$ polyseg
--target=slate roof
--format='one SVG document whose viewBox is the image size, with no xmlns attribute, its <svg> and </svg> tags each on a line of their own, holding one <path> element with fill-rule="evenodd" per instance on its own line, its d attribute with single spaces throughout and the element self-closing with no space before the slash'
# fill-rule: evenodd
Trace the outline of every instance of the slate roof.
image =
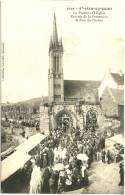
<svg viewBox="0 0 125 195">
<path fill-rule="evenodd" d="M 111 73 L 111 75 L 115 81 L 118 85 L 124 85 L 124 74 L 121 75 L 117 73 Z"/>
<path fill-rule="evenodd" d="M 124 105 L 124 90 L 120 89 L 115 89 L 111 88 L 109 89 L 112 94 L 114 98 L 114 99 L 118 105 Z"/>
<path fill-rule="evenodd" d="M 90 101 L 90 102 L 92 101 L 97 102 L 98 98 L 98 88 L 100 84 L 100 81 L 83 80 L 64 80 L 64 95 L 65 99 L 68 98 L 80 99 L 84 99 L 86 101 Z"/>
</svg>

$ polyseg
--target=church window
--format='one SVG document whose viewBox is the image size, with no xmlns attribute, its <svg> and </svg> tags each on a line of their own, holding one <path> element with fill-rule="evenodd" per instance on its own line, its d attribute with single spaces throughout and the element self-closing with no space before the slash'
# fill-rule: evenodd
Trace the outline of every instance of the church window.
<svg viewBox="0 0 125 195">
<path fill-rule="evenodd" d="M 54 98 L 61 98 L 61 95 L 54 95 Z"/>
<path fill-rule="evenodd" d="M 59 57 L 57 57 L 57 72 L 59 72 Z"/>
<path fill-rule="evenodd" d="M 54 84 L 55 89 L 56 88 L 60 88 L 61 85 L 59 84 Z"/>
<path fill-rule="evenodd" d="M 53 65 L 54 69 L 54 73 L 56 70 L 56 56 L 54 56 L 54 61 Z"/>
</svg>

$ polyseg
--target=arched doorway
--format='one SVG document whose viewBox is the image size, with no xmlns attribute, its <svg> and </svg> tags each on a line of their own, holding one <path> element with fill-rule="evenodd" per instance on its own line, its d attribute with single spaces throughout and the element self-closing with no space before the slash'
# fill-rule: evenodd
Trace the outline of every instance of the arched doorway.
<svg viewBox="0 0 125 195">
<path fill-rule="evenodd" d="M 95 111 L 92 107 L 90 110 L 89 109 L 86 115 L 86 129 L 89 130 L 96 131 L 94 130 L 98 127 L 97 120 L 97 114 L 96 109 Z"/>
<path fill-rule="evenodd" d="M 57 114 L 55 118 L 56 122 L 56 126 L 59 128 L 62 128 L 64 131 L 65 132 L 69 131 L 70 128 L 73 127 L 73 121 L 72 116 L 70 112 L 71 111 L 69 111 L 65 109 L 63 110 L 62 110 L 59 112 Z"/>
</svg>

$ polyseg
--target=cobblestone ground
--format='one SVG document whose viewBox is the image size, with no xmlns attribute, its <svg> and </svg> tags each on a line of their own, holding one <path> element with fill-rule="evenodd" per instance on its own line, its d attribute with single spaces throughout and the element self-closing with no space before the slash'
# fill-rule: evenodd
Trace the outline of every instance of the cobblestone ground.
<svg viewBox="0 0 125 195">
<path fill-rule="evenodd" d="M 92 165 L 91 169 L 89 171 L 89 177 L 90 185 L 86 188 L 84 188 L 77 190 L 69 192 L 66 193 L 70 194 L 105 194 L 123 194 L 123 189 L 125 189 L 121 186 L 118 186 L 119 180 L 119 164 L 114 163 L 110 164 L 105 164 L 100 161 L 101 162 L 94 162 Z"/>
</svg>

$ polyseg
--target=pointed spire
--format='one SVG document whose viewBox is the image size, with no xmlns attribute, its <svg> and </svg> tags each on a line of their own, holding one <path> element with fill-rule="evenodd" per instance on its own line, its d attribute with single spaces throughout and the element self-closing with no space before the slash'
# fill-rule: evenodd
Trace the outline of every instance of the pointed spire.
<svg viewBox="0 0 125 195">
<path fill-rule="evenodd" d="M 53 43 L 56 45 L 58 42 L 58 36 L 56 22 L 56 17 L 54 12 L 54 14 L 53 27 Z"/>
<path fill-rule="evenodd" d="M 53 32 L 51 37 L 50 38 L 49 49 L 49 53 L 52 51 L 57 50 L 61 52 L 63 52 L 63 48 L 62 41 L 61 39 L 58 39 L 57 27 L 56 22 L 56 16 L 54 12 L 53 26 Z"/>
</svg>

